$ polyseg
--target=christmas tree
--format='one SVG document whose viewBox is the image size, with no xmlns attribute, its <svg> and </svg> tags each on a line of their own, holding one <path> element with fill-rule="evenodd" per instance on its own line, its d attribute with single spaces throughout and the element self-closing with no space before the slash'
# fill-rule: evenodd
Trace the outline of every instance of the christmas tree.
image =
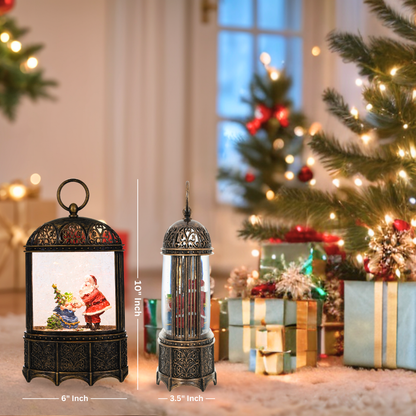
<svg viewBox="0 0 416 416">
<path fill-rule="evenodd" d="M 328 37 L 330 49 L 340 54 L 344 61 L 355 63 L 361 76 L 366 78 L 362 91 L 366 113 L 361 115 L 355 107 L 350 108 L 339 93 L 331 89 L 324 91 L 324 99 L 330 112 L 342 122 L 353 134 L 349 142 L 342 142 L 331 134 L 320 132 L 311 139 L 310 146 L 333 177 L 335 192 L 322 191 L 311 187 L 304 189 L 283 188 L 268 206 L 269 218 L 277 218 L 286 223 L 302 223 L 321 230 L 335 230 L 342 235 L 346 250 L 354 254 L 358 262 L 363 263 L 366 271 L 381 279 L 413 279 L 416 262 L 416 240 L 414 230 L 416 223 L 416 113 L 416 68 L 414 62 L 416 51 L 416 28 L 414 15 L 416 11 L 416 0 L 402 0 L 403 5 L 410 10 L 411 16 L 407 17 L 386 4 L 384 0 L 364 0 L 370 9 L 382 23 L 396 34 L 398 38 L 374 37 L 364 40 L 361 35 L 341 32 L 331 32 Z M 242 234 L 246 237 L 268 236 L 278 231 L 278 227 L 268 221 L 264 223 L 246 223 Z"/>
<path fill-rule="evenodd" d="M 38 61 L 33 55 L 44 47 L 40 44 L 24 45 L 18 40 L 29 31 L 27 29 L 18 27 L 14 19 L 3 15 L 0 18 L 0 109 L 9 120 L 13 120 L 16 115 L 16 109 L 20 102 L 22 97 L 26 96 L 33 100 L 40 98 L 52 98 L 49 93 L 49 88 L 57 85 L 56 81 L 44 79 L 42 70 L 37 69 Z"/>
<path fill-rule="evenodd" d="M 263 52 L 260 58 L 266 69 L 265 76 L 255 74 L 250 86 L 250 97 L 243 99 L 252 107 L 252 115 L 249 119 L 242 122 L 247 130 L 247 136 L 236 143 L 236 149 L 243 161 L 244 166 L 237 169 L 229 168 L 220 168 L 218 176 L 219 180 L 231 186 L 234 191 L 239 193 L 243 201 L 241 210 L 250 214 L 257 214 L 263 211 L 269 200 L 273 199 L 282 185 L 294 179 L 296 172 L 291 171 L 290 166 L 295 160 L 295 156 L 300 153 L 306 132 L 305 127 L 305 116 L 301 113 L 292 110 L 292 102 L 287 96 L 291 86 L 291 79 L 283 72 L 279 72 L 269 65 L 271 56 Z M 304 183 L 313 178 L 312 171 L 306 165 L 298 174 L 298 179 Z"/>
</svg>

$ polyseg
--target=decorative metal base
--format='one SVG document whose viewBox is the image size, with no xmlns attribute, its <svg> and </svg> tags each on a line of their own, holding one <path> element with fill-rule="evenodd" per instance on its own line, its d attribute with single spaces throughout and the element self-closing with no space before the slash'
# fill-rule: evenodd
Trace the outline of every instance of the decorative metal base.
<svg viewBox="0 0 416 416">
<path fill-rule="evenodd" d="M 190 385 L 199 388 L 204 391 L 209 382 L 212 380 L 215 386 L 217 383 L 217 377 L 214 364 L 214 344 L 215 340 L 212 331 L 208 333 L 206 338 L 199 340 L 178 341 L 170 339 L 166 337 L 166 333 L 163 329 L 159 336 L 159 364 L 156 375 L 156 382 L 159 386 L 160 381 L 165 383 L 169 391 L 181 385 Z"/>
<path fill-rule="evenodd" d="M 62 382 L 69 379 L 82 379 L 91 386 L 100 379 L 112 376 L 122 382 L 128 374 L 127 357 L 127 333 L 123 333 L 94 335 L 88 334 L 79 334 L 72 336 L 54 333 L 45 335 L 25 333 L 24 338 L 24 344 L 25 360 L 22 372 L 26 380 L 30 382 L 33 378 L 40 377 L 46 378 L 58 385 Z"/>
</svg>

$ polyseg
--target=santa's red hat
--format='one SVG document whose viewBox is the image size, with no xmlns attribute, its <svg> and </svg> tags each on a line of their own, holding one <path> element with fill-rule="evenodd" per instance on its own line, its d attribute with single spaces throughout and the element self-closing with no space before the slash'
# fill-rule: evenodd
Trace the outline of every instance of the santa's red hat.
<svg viewBox="0 0 416 416">
<path fill-rule="evenodd" d="M 97 287 L 97 280 L 95 276 L 91 275 L 87 275 L 87 277 L 89 277 L 93 279 L 95 287 L 96 285 Z"/>
</svg>

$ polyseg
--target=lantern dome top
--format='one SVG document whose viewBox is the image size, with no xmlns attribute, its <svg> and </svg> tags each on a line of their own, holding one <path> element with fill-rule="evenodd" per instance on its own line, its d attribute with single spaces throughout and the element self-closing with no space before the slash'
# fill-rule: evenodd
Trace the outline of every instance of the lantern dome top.
<svg viewBox="0 0 416 416">
<path fill-rule="evenodd" d="M 70 212 L 70 216 L 53 220 L 46 223 L 35 230 L 29 238 L 26 244 L 26 251 L 42 251 L 57 250 L 61 251 L 72 250 L 82 251 L 83 250 L 121 250 L 123 246 L 121 239 L 113 229 L 103 222 L 98 220 L 82 217 L 78 217 L 77 212 L 85 206 L 89 198 L 89 191 L 85 183 L 77 179 L 69 179 L 61 184 L 57 192 L 57 198 L 60 205 L 66 210 Z M 81 184 L 84 188 L 86 192 L 86 197 L 84 203 L 79 207 L 74 203 L 67 207 L 61 201 L 60 194 L 62 187 L 69 182 L 76 182 Z"/>
<path fill-rule="evenodd" d="M 200 223 L 191 219 L 191 210 L 188 204 L 189 194 L 189 182 L 186 182 L 186 208 L 183 210 L 184 218 L 176 222 L 169 227 L 164 237 L 162 249 L 162 254 L 169 255 L 210 255 L 213 251 L 211 244 L 211 239 L 207 229 Z"/>
</svg>

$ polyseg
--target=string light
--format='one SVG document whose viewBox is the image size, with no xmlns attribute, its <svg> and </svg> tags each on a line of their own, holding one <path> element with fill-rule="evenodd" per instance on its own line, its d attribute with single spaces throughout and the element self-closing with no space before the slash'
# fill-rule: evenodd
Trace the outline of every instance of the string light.
<svg viewBox="0 0 416 416">
<path fill-rule="evenodd" d="M 368 143 L 371 139 L 371 138 L 368 134 L 365 134 L 361 135 L 361 138 L 364 143 L 364 144 L 368 144 Z"/>
<path fill-rule="evenodd" d="M 314 46 L 312 49 L 312 51 L 311 51 L 313 56 L 319 56 L 319 55 L 321 52 L 320 48 L 318 46 Z"/>
<path fill-rule="evenodd" d="M 284 140 L 280 138 L 276 139 L 273 143 L 273 148 L 276 150 L 282 149 L 284 146 Z"/>
<path fill-rule="evenodd" d="M 361 86 L 363 85 L 363 81 L 361 79 L 357 78 L 355 81 L 355 83 L 357 86 Z"/>
<path fill-rule="evenodd" d="M 359 263 L 363 263 L 363 256 L 360 254 L 359 253 L 356 257 L 356 258 Z"/>
<path fill-rule="evenodd" d="M 342 240 L 340 240 L 337 242 L 338 246 L 342 247 L 343 246 L 345 245 L 345 241 L 341 239 Z"/>
<path fill-rule="evenodd" d="M 389 224 L 393 222 L 393 220 L 390 215 L 386 214 L 385 217 L 385 221 L 388 225 Z"/>
<path fill-rule="evenodd" d="M 294 128 L 294 134 L 299 137 L 302 137 L 304 134 L 304 129 L 300 126 L 298 126 Z"/>
<path fill-rule="evenodd" d="M 290 171 L 286 171 L 284 175 L 287 180 L 293 180 L 294 178 L 294 173 Z"/>
<path fill-rule="evenodd" d="M 313 186 L 316 184 L 316 179 L 311 179 L 309 183 L 312 187 Z"/>
<path fill-rule="evenodd" d="M 416 219 L 412 219 L 411 221 L 411 225 L 414 227 L 416 227 Z"/>
<path fill-rule="evenodd" d="M 294 156 L 289 154 L 289 156 L 288 154 L 285 158 L 286 163 L 291 164 L 294 162 Z"/>
<path fill-rule="evenodd" d="M 21 199 L 25 196 L 27 191 L 25 186 L 21 184 L 11 184 L 9 188 L 9 193 L 12 199 L 16 200 L 20 200 Z"/>
<path fill-rule="evenodd" d="M 331 214 L 330 212 L 330 216 L 329 216 L 331 220 L 334 220 L 336 217 L 335 213 L 332 212 Z"/>
<path fill-rule="evenodd" d="M 410 199 L 409 197 L 409 202 L 414 205 L 415 203 L 416 205 L 416 198 L 412 197 Z"/>
<path fill-rule="evenodd" d="M 408 129 L 409 125 L 408 127 L 408 124 L 404 124 L 403 127 L 403 129 Z"/>
<path fill-rule="evenodd" d="M 258 251 L 260 250 L 254 249 L 251 253 L 253 257 L 259 257 L 260 252 Z"/>
<path fill-rule="evenodd" d="M 259 278 L 259 272 L 257 270 L 253 270 L 251 274 L 252 278 L 256 279 Z"/>
<path fill-rule="evenodd" d="M 362 186 L 363 183 L 361 179 L 360 178 L 356 178 L 354 181 L 355 185 L 359 187 Z"/>
<path fill-rule="evenodd" d="M 29 57 L 27 61 L 27 66 L 31 69 L 32 69 L 36 68 L 38 64 L 38 60 L 34 57 Z"/>
<path fill-rule="evenodd" d="M 266 197 L 268 200 L 272 200 L 275 196 L 275 194 L 272 190 L 268 190 L 266 193 Z"/>
<path fill-rule="evenodd" d="M 19 52 L 21 50 L 22 46 L 22 44 L 18 41 L 13 41 L 10 45 L 11 50 L 14 52 Z"/>
<path fill-rule="evenodd" d="M 279 78 L 279 74 L 276 70 L 272 70 L 270 73 L 270 78 L 274 81 L 278 79 Z"/>
<path fill-rule="evenodd" d="M 400 157 L 404 157 L 405 155 L 405 153 L 403 149 L 399 149 L 398 154 Z"/>
<path fill-rule="evenodd" d="M 411 157 L 415 158 L 416 156 L 416 149 L 413 147 L 411 147 L 410 150 Z"/>
<path fill-rule="evenodd" d="M 374 106 L 370 103 L 369 102 L 366 106 L 366 108 L 369 112 L 373 107 Z"/>
<path fill-rule="evenodd" d="M 9 41 L 10 37 L 10 36 L 7 32 L 3 32 L 2 34 L 1 32 L 0 38 L 1 42 L 5 43 Z"/>
<path fill-rule="evenodd" d="M 318 122 L 313 122 L 309 129 L 309 133 L 312 137 L 313 136 L 321 129 L 321 124 Z"/>
<path fill-rule="evenodd" d="M 259 223 L 260 218 L 256 215 L 251 215 L 249 218 L 250 221 L 252 225 L 254 225 L 258 223 Z"/>
<path fill-rule="evenodd" d="M 312 157 L 308 157 L 307 161 L 306 162 L 308 166 L 313 166 L 315 163 L 315 159 Z"/>
<path fill-rule="evenodd" d="M 38 185 L 41 181 L 41 176 L 39 174 L 35 173 L 30 176 L 30 182 L 34 185 Z"/>
<path fill-rule="evenodd" d="M 357 109 L 355 107 L 351 107 L 353 108 L 350 110 L 351 115 L 356 119 L 357 119 L 359 114 Z"/>
<path fill-rule="evenodd" d="M 392 76 L 396 75 L 397 71 L 397 68 L 392 68 L 390 72 L 390 73 Z"/>
<path fill-rule="evenodd" d="M 264 52 L 260 54 L 260 58 L 259 58 L 262 64 L 266 66 L 270 64 L 271 60 L 271 59 L 270 55 L 266 52 Z"/>
<path fill-rule="evenodd" d="M 408 176 L 407 175 L 405 171 L 403 170 L 402 169 L 399 173 L 399 176 L 404 179 Z"/>
<path fill-rule="evenodd" d="M 339 179 L 335 179 L 332 181 L 333 185 L 334 185 L 338 188 L 340 186 L 340 182 Z"/>
<path fill-rule="evenodd" d="M 381 91 L 385 91 L 386 90 L 386 86 L 384 84 L 380 84 L 379 87 Z"/>
<path fill-rule="evenodd" d="M 371 237 L 373 237 L 375 234 L 373 230 L 371 229 L 368 230 L 368 235 Z"/>
<path fill-rule="evenodd" d="M 412 93 L 412 98 L 415 99 L 416 97 L 416 89 L 414 89 Z"/>
</svg>

